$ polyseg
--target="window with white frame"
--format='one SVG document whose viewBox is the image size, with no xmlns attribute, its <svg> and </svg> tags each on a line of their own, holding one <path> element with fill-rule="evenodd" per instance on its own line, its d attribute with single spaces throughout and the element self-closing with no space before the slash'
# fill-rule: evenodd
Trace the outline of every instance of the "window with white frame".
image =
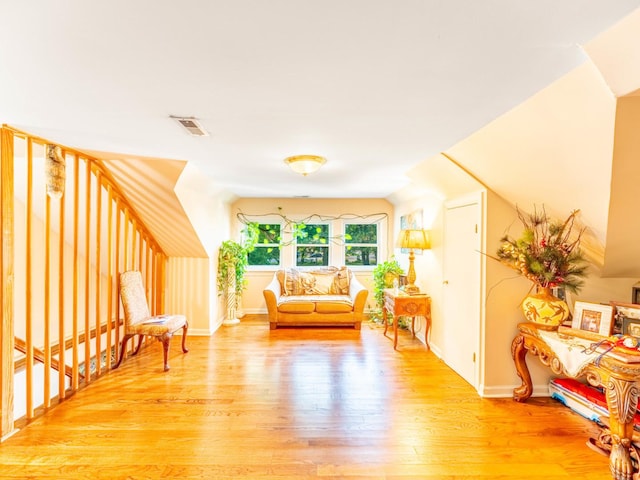
<svg viewBox="0 0 640 480">
<path fill-rule="evenodd" d="M 334 216 L 315 214 L 306 217 L 297 215 L 293 219 L 280 214 L 248 215 L 238 215 L 239 221 L 250 229 L 250 235 L 258 237 L 254 250 L 248 254 L 248 263 L 251 270 L 270 270 L 285 267 L 320 267 L 334 265 L 345 265 L 358 270 L 368 270 L 374 268 L 381 259 L 387 256 L 387 215 L 383 213 L 366 215 L 343 214 Z M 244 233 L 249 234 L 249 229 Z"/>
<path fill-rule="evenodd" d="M 329 224 L 297 224 L 295 231 L 296 257 L 296 266 L 328 266 L 330 250 L 329 241 Z"/>
<path fill-rule="evenodd" d="M 378 257 L 378 224 L 354 223 L 346 223 L 344 226 L 344 257 L 346 266 L 376 266 Z"/>
<path fill-rule="evenodd" d="M 261 224 L 257 224 L 258 236 L 256 244 L 253 250 L 248 253 L 248 264 L 251 266 L 279 266 L 281 263 L 281 250 L 280 245 L 282 228 L 280 224 L 270 223 L 272 224 Z"/>
</svg>

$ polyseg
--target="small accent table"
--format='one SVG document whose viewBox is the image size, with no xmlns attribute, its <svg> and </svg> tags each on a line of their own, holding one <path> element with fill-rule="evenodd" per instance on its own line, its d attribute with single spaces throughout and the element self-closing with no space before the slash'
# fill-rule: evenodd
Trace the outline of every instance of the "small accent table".
<svg viewBox="0 0 640 480">
<path fill-rule="evenodd" d="M 414 339 L 415 337 L 415 316 L 423 316 L 426 320 L 425 343 L 428 351 L 430 349 L 428 341 L 428 337 L 431 326 L 431 310 L 430 312 L 431 301 L 429 295 L 425 294 L 418 294 L 410 295 L 400 290 L 392 289 L 386 289 L 383 291 L 384 303 L 382 311 L 384 326 L 384 335 L 386 336 L 388 325 L 388 312 L 392 314 L 392 319 L 394 335 L 394 349 L 397 350 L 398 328 L 398 316 L 410 316 L 412 320 L 411 328 Z"/>
<path fill-rule="evenodd" d="M 640 390 L 638 383 L 640 379 L 640 363 L 625 361 L 608 354 L 591 356 L 586 355 L 579 346 L 570 344 L 579 342 L 579 338 L 566 335 L 561 332 L 549 332 L 539 328 L 533 323 L 522 323 L 518 325 L 519 333 L 513 340 L 511 349 L 517 373 L 522 380 L 522 385 L 514 389 L 513 397 L 515 401 L 524 402 L 531 396 L 533 390 L 531 378 L 526 362 L 527 352 L 537 356 L 543 364 L 551 368 L 554 373 L 566 375 L 573 378 L 584 377 L 591 385 L 604 388 L 610 417 L 610 432 L 605 436 L 610 437 L 610 449 L 609 463 L 612 477 L 617 480 L 632 480 L 634 472 L 630 451 L 634 428 L 633 421 L 637 407 Z M 573 368 L 567 366 L 570 361 L 574 363 Z M 562 342 L 567 342 L 567 349 L 563 346 Z M 586 342 L 595 343 L 595 339 Z"/>
</svg>

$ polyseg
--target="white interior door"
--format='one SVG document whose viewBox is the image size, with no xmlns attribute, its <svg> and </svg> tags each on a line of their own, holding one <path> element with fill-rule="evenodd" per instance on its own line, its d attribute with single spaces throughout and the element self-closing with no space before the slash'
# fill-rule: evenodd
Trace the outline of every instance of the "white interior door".
<svg viewBox="0 0 640 480">
<path fill-rule="evenodd" d="M 443 361 L 473 386 L 477 388 L 478 376 L 477 359 L 478 361 L 481 314 L 480 309 L 481 287 L 481 232 L 481 195 L 461 200 L 450 202 L 445 205 L 444 224 L 443 255 L 444 272 L 443 279 L 443 313 L 444 333 L 442 353 Z"/>
</svg>

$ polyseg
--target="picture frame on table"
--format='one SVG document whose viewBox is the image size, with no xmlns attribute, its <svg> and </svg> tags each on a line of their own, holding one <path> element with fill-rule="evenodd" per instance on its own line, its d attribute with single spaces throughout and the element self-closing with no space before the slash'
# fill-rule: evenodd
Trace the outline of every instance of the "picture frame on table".
<svg viewBox="0 0 640 480">
<path fill-rule="evenodd" d="M 610 304 L 614 309 L 614 319 L 613 334 L 620 334 L 631 335 L 640 338 L 640 304 L 611 301 Z"/>
<path fill-rule="evenodd" d="M 592 332 L 604 336 L 610 336 L 613 327 L 614 307 L 611 305 L 592 303 L 588 302 L 576 301 L 574 305 L 574 311 L 571 328 Z"/>
<path fill-rule="evenodd" d="M 640 339 L 640 319 L 624 318 L 623 317 L 622 332 L 625 335 L 630 335 Z"/>
<path fill-rule="evenodd" d="M 632 286 L 632 296 L 631 303 L 634 304 L 640 304 L 640 281 Z"/>
</svg>

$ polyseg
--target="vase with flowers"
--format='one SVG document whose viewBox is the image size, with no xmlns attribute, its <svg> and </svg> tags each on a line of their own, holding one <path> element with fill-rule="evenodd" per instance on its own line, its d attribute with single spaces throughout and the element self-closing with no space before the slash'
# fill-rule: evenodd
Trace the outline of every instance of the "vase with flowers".
<svg viewBox="0 0 640 480">
<path fill-rule="evenodd" d="M 498 260 L 517 271 L 523 276 L 533 282 L 537 292 L 527 296 L 522 303 L 522 308 L 525 318 L 529 321 L 537 323 L 554 330 L 569 317 L 569 309 L 566 303 L 551 293 L 554 287 L 560 287 L 567 291 L 577 293 L 583 285 L 583 279 L 587 273 L 587 263 L 580 248 L 581 237 L 584 229 L 574 230 L 576 217 L 580 210 L 575 210 L 563 221 L 552 220 L 547 216 L 544 206 L 540 212 L 536 208 L 530 215 L 517 209 L 518 216 L 524 228 L 520 237 L 516 239 L 506 234 L 501 240 L 501 244 L 497 252 Z"/>
</svg>

